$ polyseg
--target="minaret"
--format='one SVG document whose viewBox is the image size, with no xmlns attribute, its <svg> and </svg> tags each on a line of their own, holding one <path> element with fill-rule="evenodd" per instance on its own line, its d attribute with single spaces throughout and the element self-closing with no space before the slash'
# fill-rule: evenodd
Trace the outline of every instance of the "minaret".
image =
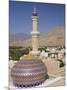
<svg viewBox="0 0 67 90">
<path fill-rule="evenodd" d="M 35 7 L 32 13 L 32 33 L 31 31 L 32 39 L 32 52 L 31 50 L 32 55 L 39 55 L 40 51 L 38 51 L 38 44 L 39 46 L 38 41 L 39 35 L 40 33 L 38 31 L 38 17 L 37 12 Z"/>
</svg>

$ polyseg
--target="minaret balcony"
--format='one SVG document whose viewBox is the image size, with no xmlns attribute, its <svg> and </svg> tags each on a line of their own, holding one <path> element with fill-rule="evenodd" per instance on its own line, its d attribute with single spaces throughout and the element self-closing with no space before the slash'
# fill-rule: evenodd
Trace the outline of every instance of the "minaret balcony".
<svg viewBox="0 0 67 90">
<path fill-rule="evenodd" d="M 40 35 L 40 32 L 36 31 L 38 32 L 31 32 L 32 35 Z"/>
</svg>

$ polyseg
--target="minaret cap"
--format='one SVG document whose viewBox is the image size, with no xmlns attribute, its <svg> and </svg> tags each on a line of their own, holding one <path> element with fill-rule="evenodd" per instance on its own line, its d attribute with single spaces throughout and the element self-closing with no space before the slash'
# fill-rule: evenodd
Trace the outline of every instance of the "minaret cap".
<svg viewBox="0 0 67 90">
<path fill-rule="evenodd" d="M 37 16 L 36 8 L 34 8 L 32 14 L 33 16 Z"/>
</svg>

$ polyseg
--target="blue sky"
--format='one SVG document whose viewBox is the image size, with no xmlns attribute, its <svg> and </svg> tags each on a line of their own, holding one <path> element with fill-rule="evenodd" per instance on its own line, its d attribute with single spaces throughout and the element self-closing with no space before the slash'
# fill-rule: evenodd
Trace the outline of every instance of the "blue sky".
<svg viewBox="0 0 67 90">
<path fill-rule="evenodd" d="M 9 32 L 12 33 L 22 33 L 20 32 L 25 33 L 30 34 L 30 33 L 32 30 L 32 18 L 31 20 L 32 13 L 34 6 L 37 10 L 39 19 L 38 30 L 41 32 L 46 32 L 50 30 L 52 28 L 60 26 L 64 26 L 65 24 L 65 5 L 63 4 L 57 4 L 43 3 L 34 3 L 30 2 L 16 1 L 9 1 Z"/>
</svg>

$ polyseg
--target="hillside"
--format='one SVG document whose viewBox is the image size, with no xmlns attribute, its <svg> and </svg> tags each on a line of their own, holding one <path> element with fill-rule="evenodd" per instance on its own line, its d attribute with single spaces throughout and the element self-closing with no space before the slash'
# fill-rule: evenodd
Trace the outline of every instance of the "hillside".
<svg viewBox="0 0 67 90">
<path fill-rule="evenodd" d="M 39 46 L 64 46 L 65 40 L 65 32 L 64 27 L 57 27 L 52 29 L 48 32 L 45 32 L 40 34 L 39 41 Z M 25 47 L 31 46 L 31 37 L 27 37 L 29 38 L 23 39 L 23 38 L 16 40 L 12 42 L 10 42 L 10 46 L 27 46 Z"/>
<path fill-rule="evenodd" d="M 23 41 L 28 39 L 29 38 L 31 37 L 27 34 L 23 33 L 10 33 L 9 36 L 9 45 L 12 46 L 22 46 L 20 45 L 24 42 Z"/>
</svg>

